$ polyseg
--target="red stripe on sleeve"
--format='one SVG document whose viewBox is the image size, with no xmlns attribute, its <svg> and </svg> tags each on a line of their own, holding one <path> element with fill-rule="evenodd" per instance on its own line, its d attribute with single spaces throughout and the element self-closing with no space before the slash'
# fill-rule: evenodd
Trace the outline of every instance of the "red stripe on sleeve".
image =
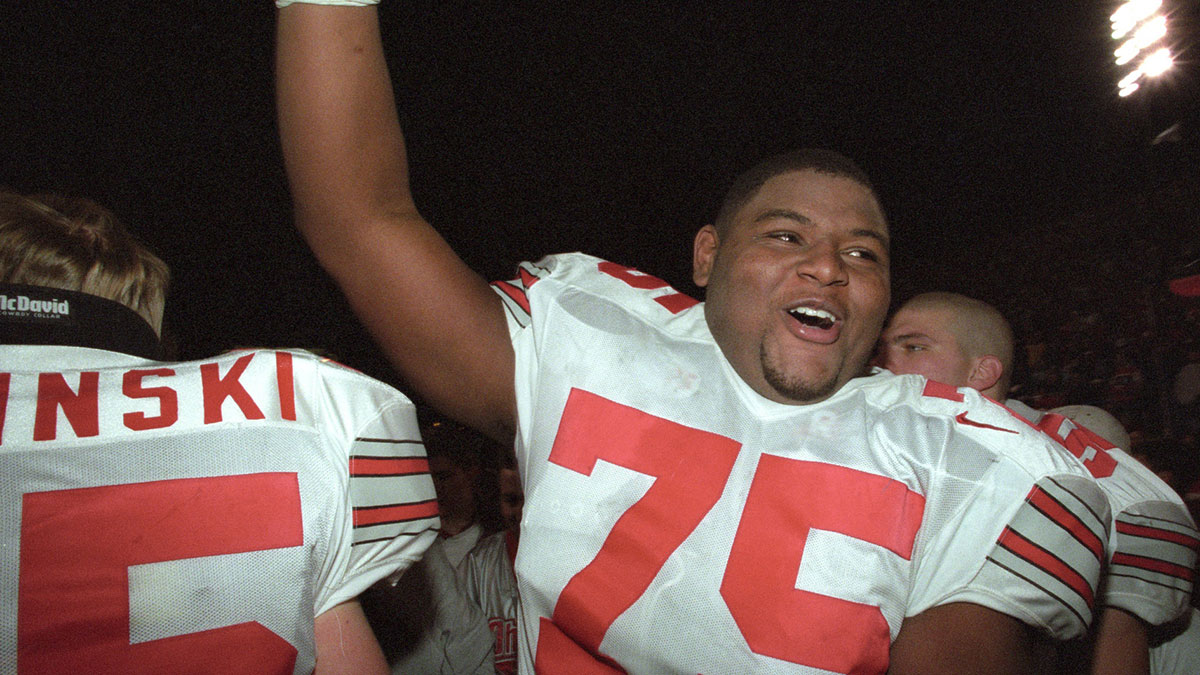
<svg viewBox="0 0 1200 675">
<path fill-rule="evenodd" d="M 521 266 L 518 271 L 520 280 L 526 289 L 531 288 L 540 278 Z"/>
<path fill-rule="evenodd" d="M 1121 553 L 1114 553 L 1112 564 L 1134 567 L 1171 576 L 1188 581 L 1192 581 L 1194 574 L 1193 570 L 1183 566 L 1156 559 Z"/>
<path fill-rule="evenodd" d="M 355 507 L 353 514 L 353 526 L 357 527 L 402 522 L 435 517 L 439 514 L 436 500 L 426 500 L 428 501 L 372 507 Z"/>
<path fill-rule="evenodd" d="M 1091 609 L 1094 604 L 1093 590 L 1085 578 L 1075 570 L 1062 561 L 1007 526 L 998 541 L 1001 546 L 1057 579 L 1077 593 Z"/>
<path fill-rule="evenodd" d="M 1098 561 L 1104 561 L 1104 542 L 1073 513 L 1039 487 L 1035 486 L 1026 500 L 1036 507 L 1049 518 L 1069 532 L 1092 552 Z"/>
<path fill-rule="evenodd" d="M 523 290 L 509 282 L 503 281 L 495 281 L 492 285 L 497 288 L 519 305 L 526 314 L 531 314 L 528 298 L 526 294 Z"/>
<path fill-rule="evenodd" d="M 296 414 L 293 363 L 293 354 L 286 352 L 276 352 L 276 359 L 277 377 L 281 417 L 286 420 L 296 421 Z"/>
<path fill-rule="evenodd" d="M 1169 542 L 1181 545 L 1194 551 L 1200 550 L 1200 540 L 1185 534 L 1168 530 L 1118 521 L 1117 528 L 1118 533 L 1150 538 Z"/>
<path fill-rule="evenodd" d="M 402 458 L 385 458 L 352 456 L 349 461 L 349 467 L 350 475 L 355 477 L 370 476 L 398 476 L 430 473 L 428 461 L 425 457 Z"/>
</svg>

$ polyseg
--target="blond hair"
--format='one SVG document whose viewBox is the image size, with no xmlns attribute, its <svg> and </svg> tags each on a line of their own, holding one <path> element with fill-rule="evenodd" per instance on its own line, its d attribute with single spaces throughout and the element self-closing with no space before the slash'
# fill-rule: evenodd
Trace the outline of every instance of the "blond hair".
<svg viewBox="0 0 1200 675">
<path fill-rule="evenodd" d="M 91 294 L 121 303 L 142 316 L 160 335 L 169 274 L 166 264 L 130 234 L 109 210 L 88 199 L 49 194 L 24 196 L 0 189 L 0 282 L 57 288 Z"/>
</svg>

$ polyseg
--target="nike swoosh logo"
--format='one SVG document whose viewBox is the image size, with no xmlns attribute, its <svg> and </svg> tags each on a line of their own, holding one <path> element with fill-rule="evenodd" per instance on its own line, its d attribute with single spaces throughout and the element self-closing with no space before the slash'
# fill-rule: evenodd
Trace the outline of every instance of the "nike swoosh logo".
<svg viewBox="0 0 1200 675">
<path fill-rule="evenodd" d="M 990 425 L 984 423 L 976 422 L 967 418 L 967 412 L 962 412 L 955 417 L 956 421 L 962 424 L 988 429 L 1006 432 L 1009 433 L 1018 434 L 1019 432 L 1014 430 Z"/>
</svg>

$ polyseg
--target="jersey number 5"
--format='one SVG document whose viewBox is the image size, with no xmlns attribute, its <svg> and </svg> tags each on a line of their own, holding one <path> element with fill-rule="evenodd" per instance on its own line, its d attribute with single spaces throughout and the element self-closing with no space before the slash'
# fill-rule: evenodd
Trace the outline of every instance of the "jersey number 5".
<svg viewBox="0 0 1200 675">
<path fill-rule="evenodd" d="M 255 621 L 131 645 L 128 566 L 199 557 L 298 546 L 304 542 L 298 483 L 295 473 L 254 474 L 173 480 L 25 494 L 23 498 L 18 599 L 18 668 L 21 673 L 72 673 L 95 672 L 148 673 L 179 672 L 210 673 L 292 673 L 296 657 L 295 647 Z"/>
<path fill-rule="evenodd" d="M 721 595 L 752 652 L 840 673 L 860 669 L 877 672 L 887 669 L 890 629 L 878 607 L 795 588 L 809 530 L 814 528 L 838 533 L 881 546 L 903 558 L 910 559 L 925 501 L 900 481 L 835 465 L 762 455 L 748 494 L 721 585 Z M 575 388 L 569 395 L 549 461 L 588 476 L 600 459 L 655 478 L 651 488 L 618 519 L 594 559 L 566 583 L 555 606 L 552 620 L 541 620 L 535 663 L 538 673 L 621 673 L 600 651 L 599 646 L 611 624 L 645 592 L 670 555 L 682 544 L 721 497 L 742 445 L 732 439 L 672 422 Z"/>
</svg>

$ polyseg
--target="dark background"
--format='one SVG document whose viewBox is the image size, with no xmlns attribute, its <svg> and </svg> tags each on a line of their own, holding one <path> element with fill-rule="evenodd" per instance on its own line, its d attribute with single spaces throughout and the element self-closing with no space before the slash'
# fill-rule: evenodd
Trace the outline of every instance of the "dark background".
<svg viewBox="0 0 1200 675">
<path fill-rule="evenodd" d="M 858 160 L 874 178 L 893 225 L 895 299 L 932 288 L 968 292 L 1020 315 L 1019 328 L 1069 301 L 1063 279 L 1097 283 L 1091 295 L 1136 284 L 1161 291 L 1164 279 L 1184 273 L 1200 242 L 1200 115 L 1200 15 L 1195 2 L 1167 1 L 1178 68 L 1125 100 L 1117 98 L 1108 23 L 1115 3 L 1090 1 L 650 3 L 595 1 L 544 3 L 385 0 L 382 10 L 385 38 L 409 144 L 418 203 L 470 265 L 489 278 L 508 278 L 516 262 L 556 251 L 583 250 L 659 275 L 689 294 L 691 234 L 712 217 L 723 189 L 736 173 L 766 155 L 799 146 L 832 147 Z M 274 6 L 256 0 L 217 2 L 6 2 L 0 12 L 0 184 L 23 192 L 56 191 L 86 195 L 110 207 L 174 268 L 166 322 L 184 359 L 245 345 L 321 347 L 375 376 L 392 377 L 292 228 L 271 95 Z M 1178 121 L 1172 140 L 1151 145 L 1152 138 Z"/>
</svg>

